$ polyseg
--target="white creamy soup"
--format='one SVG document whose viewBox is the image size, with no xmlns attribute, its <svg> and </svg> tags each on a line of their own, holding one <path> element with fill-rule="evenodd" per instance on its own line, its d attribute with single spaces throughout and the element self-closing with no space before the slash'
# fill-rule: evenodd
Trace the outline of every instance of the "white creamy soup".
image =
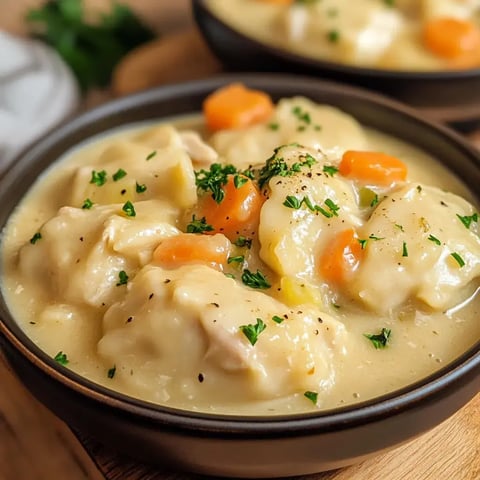
<svg viewBox="0 0 480 480">
<path fill-rule="evenodd" d="M 427 71 L 478 68 L 480 64 L 480 0 L 246 0 L 207 0 L 206 4 L 217 17 L 235 29 L 257 40 L 303 56 L 364 67 L 399 70 Z"/>
<path fill-rule="evenodd" d="M 158 404 L 213 413 L 280 414 L 332 408 L 370 399 L 420 380 L 459 356 L 480 338 L 479 308 L 480 243 L 477 207 L 463 184 L 436 160 L 416 148 L 359 124 L 354 118 L 331 106 L 319 105 L 303 97 L 286 98 L 273 105 L 267 95 L 235 85 L 213 93 L 205 104 L 205 116 L 114 131 L 71 151 L 44 174 L 30 190 L 12 216 L 2 236 L 2 288 L 13 315 L 30 338 L 66 368 L 111 389 Z M 236 96 L 229 110 L 222 103 L 233 92 Z M 264 102 L 263 114 L 258 111 L 257 99 Z"/>
</svg>

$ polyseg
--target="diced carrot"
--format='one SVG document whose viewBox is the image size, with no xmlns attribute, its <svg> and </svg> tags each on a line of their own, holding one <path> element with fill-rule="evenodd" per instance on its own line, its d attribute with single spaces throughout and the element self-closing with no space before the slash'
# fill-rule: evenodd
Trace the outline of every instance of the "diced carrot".
<svg viewBox="0 0 480 480">
<path fill-rule="evenodd" d="M 333 241 L 329 243 L 322 253 L 319 260 L 319 269 L 320 273 L 325 280 L 334 284 L 341 284 L 347 281 L 358 267 L 364 254 L 364 251 L 353 228 L 339 232 Z"/>
<path fill-rule="evenodd" d="M 243 183 L 237 187 L 235 185 L 235 175 L 230 175 L 226 183 L 223 188 L 225 194 L 223 199 L 219 204 L 214 200 L 211 195 L 206 195 L 200 203 L 201 216 L 206 218 L 206 222 L 214 227 L 214 231 L 205 233 L 222 233 L 233 242 L 241 235 L 251 237 L 257 229 L 259 220 L 260 212 L 264 199 L 254 182 L 250 179 L 242 175 L 239 176 Z"/>
<path fill-rule="evenodd" d="M 175 236 L 165 238 L 156 248 L 153 253 L 153 263 L 157 264 L 165 268 L 170 269 L 177 268 L 183 265 L 190 264 L 206 264 L 220 270 L 222 266 L 227 264 L 228 257 L 230 252 L 231 244 L 225 236 L 221 235 L 208 236 L 200 234 L 183 233 Z"/>
<path fill-rule="evenodd" d="M 213 131 L 232 128 L 241 128 L 267 120 L 271 115 L 274 109 L 273 103 L 269 95 L 263 91 L 249 89 L 239 83 L 234 83 L 221 88 L 209 95 L 205 100 L 203 104 L 203 111 L 208 128 Z"/>
<path fill-rule="evenodd" d="M 473 23 L 467 20 L 446 17 L 432 20 L 425 25 L 423 33 L 424 45 L 431 51 L 437 55 L 447 59 L 458 61 L 464 59 L 476 59 L 477 65 L 480 59 L 479 53 L 480 48 L 480 29 Z"/>
<path fill-rule="evenodd" d="M 396 182 L 406 180 L 407 174 L 407 167 L 402 161 L 395 157 L 380 152 L 364 151 L 355 151 L 351 150 L 345 152 L 339 165 L 339 172 L 344 176 L 366 183 L 383 186 L 388 186 Z"/>
</svg>

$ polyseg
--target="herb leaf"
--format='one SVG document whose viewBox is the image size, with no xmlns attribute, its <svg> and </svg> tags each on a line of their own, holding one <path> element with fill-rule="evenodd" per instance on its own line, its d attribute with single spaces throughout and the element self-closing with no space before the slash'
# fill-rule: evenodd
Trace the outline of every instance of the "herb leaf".
<svg viewBox="0 0 480 480">
<path fill-rule="evenodd" d="M 136 216 L 136 212 L 133 204 L 129 201 L 128 201 L 123 205 L 122 210 L 128 217 L 134 217 Z"/>
<path fill-rule="evenodd" d="M 144 184 L 138 184 L 138 182 L 136 182 L 136 193 L 143 193 L 147 190 L 147 186 Z"/>
<path fill-rule="evenodd" d="M 252 243 L 252 239 L 247 238 L 244 236 L 240 236 L 235 240 L 234 245 L 235 245 L 239 247 L 245 247 L 249 249 L 251 248 Z"/>
<path fill-rule="evenodd" d="M 73 71 L 83 91 L 95 86 L 104 87 L 109 84 L 114 67 L 126 53 L 135 47 L 154 38 L 154 33 L 142 23 L 139 19 L 127 6 L 114 2 L 110 12 L 97 17 L 95 22 L 87 21 L 82 0 L 58 0 L 46 2 L 41 8 L 29 10 L 26 17 L 31 29 L 31 33 L 53 47 Z"/>
<path fill-rule="evenodd" d="M 90 184 L 94 184 L 98 186 L 101 186 L 105 184 L 107 180 L 107 173 L 104 169 L 98 172 L 94 170 L 92 170 Z"/>
<path fill-rule="evenodd" d="M 146 158 L 147 161 L 151 159 L 157 155 L 157 151 L 155 150 L 154 150 L 148 154 Z"/>
<path fill-rule="evenodd" d="M 239 327 L 242 332 L 247 338 L 253 347 L 255 345 L 261 332 L 265 330 L 266 326 L 261 318 L 257 318 L 255 325 L 251 324 L 245 325 Z"/>
<path fill-rule="evenodd" d="M 112 177 L 115 182 L 119 180 L 127 175 L 127 172 L 124 170 L 120 168 L 112 175 Z"/>
<path fill-rule="evenodd" d="M 221 203 L 224 199 L 225 193 L 222 187 L 227 183 L 229 175 L 234 175 L 238 173 L 236 167 L 230 164 L 222 166 L 220 163 L 215 163 L 211 165 L 209 170 L 202 169 L 195 172 L 196 184 L 197 188 L 205 192 L 210 191 L 212 192 L 212 197 L 217 203 Z"/>
<path fill-rule="evenodd" d="M 434 236 L 430 234 L 427 239 L 430 241 L 431 241 L 437 245 L 441 245 L 441 241 L 437 238 Z"/>
<path fill-rule="evenodd" d="M 457 216 L 464 226 L 468 229 L 469 229 L 472 222 L 478 222 L 478 213 L 475 213 L 470 216 L 462 216 L 458 214 L 457 215 Z"/>
<path fill-rule="evenodd" d="M 68 364 L 69 362 L 69 361 L 66 354 L 61 351 L 60 351 L 55 355 L 54 359 L 55 361 L 64 366 Z"/>
<path fill-rule="evenodd" d="M 197 220 L 195 214 L 193 214 L 191 222 L 187 225 L 186 229 L 187 233 L 202 233 L 208 231 L 212 231 L 214 230 L 213 226 L 207 223 L 205 217 L 201 217 L 203 218 Z"/>
<path fill-rule="evenodd" d="M 93 205 L 93 202 L 88 198 L 86 198 L 83 203 L 81 208 L 84 209 L 91 209 Z"/>
<path fill-rule="evenodd" d="M 275 314 L 272 318 L 273 321 L 278 324 L 282 323 L 284 320 L 284 318 L 276 315 Z"/>
<path fill-rule="evenodd" d="M 388 345 L 391 334 L 391 330 L 386 328 L 382 328 L 381 332 L 378 334 L 364 334 L 365 337 L 370 340 L 375 348 L 376 349 L 384 349 Z"/>
<path fill-rule="evenodd" d="M 330 165 L 324 165 L 323 168 L 323 172 L 328 175 L 332 176 L 338 173 L 339 171 L 339 170 L 336 166 Z"/>
<path fill-rule="evenodd" d="M 126 285 L 129 279 L 127 273 L 123 270 L 119 272 L 118 276 L 119 280 L 116 285 L 117 286 Z"/>
<path fill-rule="evenodd" d="M 465 262 L 461 256 L 456 252 L 454 252 L 450 254 L 453 257 L 460 267 L 461 269 L 464 265 L 465 267 Z"/>
<path fill-rule="evenodd" d="M 314 404 L 316 404 L 318 399 L 318 393 L 313 391 L 306 391 L 305 393 L 304 391 L 304 396 Z"/>
<path fill-rule="evenodd" d="M 242 282 L 247 286 L 251 288 L 258 289 L 266 289 L 271 288 L 271 285 L 266 278 L 263 273 L 258 270 L 254 273 L 247 269 L 244 269 L 242 276 Z"/>
<path fill-rule="evenodd" d="M 108 378 L 111 379 L 115 376 L 116 370 L 116 365 L 113 366 L 113 367 L 108 370 L 107 375 Z"/>
<path fill-rule="evenodd" d="M 407 244 L 404 240 L 402 246 L 402 257 L 408 257 L 408 251 Z"/>
<path fill-rule="evenodd" d="M 242 255 L 237 255 L 239 256 L 234 256 L 228 257 L 227 262 L 228 264 L 233 263 L 243 263 L 244 261 L 244 256 Z"/>
<path fill-rule="evenodd" d="M 35 244 L 36 242 L 42 238 L 42 234 L 40 232 L 36 232 L 29 240 L 31 244 Z"/>
</svg>

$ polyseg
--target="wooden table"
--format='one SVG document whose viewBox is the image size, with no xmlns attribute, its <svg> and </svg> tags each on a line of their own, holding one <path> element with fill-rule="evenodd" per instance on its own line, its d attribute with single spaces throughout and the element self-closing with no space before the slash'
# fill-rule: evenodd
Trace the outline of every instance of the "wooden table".
<svg viewBox="0 0 480 480">
<path fill-rule="evenodd" d="M 62 422 L 55 417 L 34 399 L 14 376 L 0 355 L 0 480 L 49 480 L 55 478 L 73 480 L 190 480 L 201 477 L 175 472 L 167 472 L 144 465 L 119 455 L 91 439 L 77 436 Z M 430 432 L 401 447 L 362 463 L 345 469 L 320 474 L 298 477 L 304 480 L 480 480 L 480 393 L 469 404 L 448 420 Z M 138 0 L 129 2 L 152 27 L 163 32 L 172 32 L 191 25 L 192 21 L 188 14 L 188 0 L 163 1 L 155 0 Z M 39 4 L 41 0 L 0 0 L 1 8 L 0 27 L 21 34 L 25 32 L 24 25 L 20 20 L 26 7 Z M 109 91 L 94 95 L 88 99 L 88 106 L 109 98 Z M 86 0 L 88 5 L 94 7 L 105 5 L 108 0 Z M 179 41 L 168 45 L 168 49 L 178 47 Z M 184 77 L 195 72 L 181 71 Z M 217 67 L 212 59 L 211 67 L 213 72 Z M 181 55 L 177 61 L 183 62 Z"/>
</svg>

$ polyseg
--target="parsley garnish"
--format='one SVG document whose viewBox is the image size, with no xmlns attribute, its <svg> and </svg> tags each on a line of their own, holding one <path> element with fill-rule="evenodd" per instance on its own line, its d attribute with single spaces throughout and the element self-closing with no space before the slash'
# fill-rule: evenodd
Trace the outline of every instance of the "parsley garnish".
<svg viewBox="0 0 480 480">
<path fill-rule="evenodd" d="M 55 355 L 54 359 L 55 361 L 64 366 L 68 364 L 69 362 L 69 361 L 66 354 L 61 351 L 60 351 Z"/>
<path fill-rule="evenodd" d="M 126 285 L 129 279 L 127 273 L 123 270 L 119 272 L 118 276 L 119 280 L 116 285 L 117 286 Z"/>
<path fill-rule="evenodd" d="M 306 391 L 305 393 L 304 391 L 304 396 L 314 404 L 316 404 L 318 399 L 318 393 L 313 391 Z"/>
<path fill-rule="evenodd" d="M 146 159 L 147 161 L 151 159 L 157 155 L 157 151 L 155 150 L 153 151 L 147 155 Z"/>
<path fill-rule="evenodd" d="M 296 209 L 300 209 L 303 203 L 310 210 L 313 212 L 318 212 L 325 216 L 325 217 L 330 218 L 334 216 L 338 216 L 338 211 L 340 208 L 332 200 L 327 198 L 325 201 L 325 205 L 326 205 L 329 211 L 318 205 L 313 205 L 312 202 L 308 196 L 305 196 L 300 200 L 296 197 L 292 195 L 288 195 L 283 203 L 283 205 L 289 208 Z"/>
<path fill-rule="evenodd" d="M 338 173 L 339 171 L 339 170 L 336 166 L 330 165 L 324 165 L 323 168 L 323 172 L 327 174 L 328 175 L 332 176 Z"/>
<path fill-rule="evenodd" d="M 267 125 L 269 129 L 273 130 L 274 131 L 278 130 L 280 126 L 278 123 L 274 122 L 271 123 Z"/>
<path fill-rule="evenodd" d="M 328 40 L 332 43 L 337 43 L 340 39 L 340 34 L 338 30 L 331 30 L 327 35 Z"/>
<path fill-rule="evenodd" d="M 236 256 L 232 256 L 228 257 L 227 262 L 228 264 L 233 263 L 243 263 L 244 261 L 244 257 L 243 255 L 240 255 Z"/>
<path fill-rule="evenodd" d="M 395 224 L 394 226 L 398 229 L 403 232 L 404 230 L 403 226 L 399 224 Z"/>
<path fill-rule="evenodd" d="M 434 236 L 430 234 L 428 238 L 428 240 L 429 240 L 436 244 L 437 245 L 441 245 L 441 241 L 439 239 Z"/>
<path fill-rule="evenodd" d="M 221 203 L 224 199 L 225 193 L 222 187 L 228 182 L 228 175 L 236 174 L 238 173 L 236 167 L 230 164 L 223 166 L 220 164 L 216 163 L 211 165 L 209 170 L 202 169 L 195 172 L 196 182 L 197 188 L 205 192 L 210 191 L 212 192 L 212 197 L 217 203 Z"/>
<path fill-rule="evenodd" d="M 114 365 L 113 367 L 109 369 L 107 373 L 107 377 L 111 379 L 115 376 L 116 370 L 116 366 Z"/>
<path fill-rule="evenodd" d="M 84 209 L 91 209 L 93 205 L 93 202 L 88 198 L 86 198 L 83 203 L 81 208 Z"/>
<path fill-rule="evenodd" d="M 360 242 L 361 248 L 361 249 L 365 249 L 368 241 L 367 239 L 358 239 L 359 244 Z"/>
<path fill-rule="evenodd" d="M 249 179 L 242 175 L 236 174 L 234 177 L 234 184 L 235 188 L 239 189 L 240 188 L 248 181 L 248 180 Z"/>
<path fill-rule="evenodd" d="M 266 326 L 262 319 L 258 318 L 257 317 L 255 325 L 251 324 L 240 326 L 239 328 L 242 332 L 247 338 L 253 347 L 255 345 L 261 332 L 265 330 Z"/>
<path fill-rule="evenodd" d="M 464 265 L 465 267 L 465 262 L 461 256 L 456 252 L 452 252 L 451 255 L 456 261 L 460 267 L 461 269 Z"/>
<path fill-rule="evenodd" d="M 408 257 L 408 251 L 406 242 L 404 241 L 402 245 L 402 257 Z"/>
<path fill-rule="evenodd" d="M 235 275 L 234 275 L 230 273 L 224 273 L 224 275 L 228 278 L 234 279 L 236 278 Z"/>
<path fill-rule="evenodd" d="M 464 226 L 468 229 L 469 229 L 472 222 L 478 222 L 478 213 L 475 213 L 470 216 L 462 216 L 458 214 L 457 215 L 457 216 Z"/>
<path fill-rule="evenodd" d="M 386 238 L 384 237 L 378 237 L 373 234 L 370 234 L 368 238 L 372 240 L 377 241 L 383 240 Z"/>
<path fill-rule="evenodd" d="M 147 186 L 144 184 L 138 184 L 136 181 L 136 193 L 143 193 L 147 190 Z"/>
<path fill-rule="evenodd" d="M 93 169 L 91 177 L 90 184 L 94 184 L 98 186 L 101 186 L 105 184 L 107 180 L 107 172 L 104 170 L 98 172 L 94 170 Z"/>
<path fill-rule="evenodd" d="M 30 243 L 33 244 L 34 244 L 39 240 L 43 237 L 42 236 L 40 232 L 36 232 L 30 239 Z"/>
<path fill-rule="evenodd" d="M 275 314 L 272 318 L 273 321 L 278 324 L 282 323 L 284 320 L 284 318 L 276 315 Z"/>
<path fill-rule="evenodd" d="M 381 332 L 378 334 L 363 334 L 366 338 L 370 340 L 375 348 L 376 349 L 381 349 L 386 348 L 386 347 L 389 342 L 389 341 L 391 334 L 391 330 L 386 328 L 382 328 Z"/>
<path fill-rule="evenodd" d="M 274 149 L 274 153 L 271 157 L 267 159 L 265 165 L 260 170 L 258 179 L 259 187 L 262 188 L 272 178 L 276 176 L 286 177 L 291 176 L 300 171 L 301 167 L 307 166 L 311 167 L 316 161 L 314 157 L 308 154 L 303 156 L 304 160 L 294 163 L 290 168 L 282 157 L 277 157 L 277 155 L 282 148 L 289 146 L 301 146 L 296 143 L 286 145 L 282 145 Z M 301 155 L 299 159 L 303 159 Z"/>
<path fill-rule="evenodd" d="M 243 236 L 240 236 L 235 240 L 234 245 L 235 245 L 239 247 L 245 247 L 249 249 L 251 248 L 252 243 L 252 239 L 247 238 Z"/>
<path fill-rule="evenodd" d="M 115 182 L 119 180 L 127 175 L 127 172 L 124 170 L 120 168 L 112 175 L 112 177 Z"/>
<path fill-rule="evenodd" d="M 299 121 L 303 122 L 307 125 L 310 125 L 311 121 L 311 118 L 309 112 L 305 111 L 299 106 L 295 106 L 292 108 L 292 112 L 296 117 Z"/>
<path fill-rule="evenodd" d="M 247 286 L 251 288 L 258 289 L 266 289 L 271 288 L 271 284 L 267 280 L 263 273 L 258 270 L 254 275 L 249 269 L 245 269 L 242 274 L 242 282 Z"/>
<path fill-rule="evenodd" d="M 214 230 L 213 226 L 207 223 L 205 217 L 203 217 L 199 220 L 195 218 L 197 217 L 193 214 L 191 222 L 187 225 L 186 229 L 187 233 L 202 233 L 208 231 L 212 231 Z"/>
<path fill-rule="evenodd" d="M 125 214 L 129 217 L 134 217 L 136 216 L 136 212 L 133 204 L 129 201 L 128 201 L 123 205 L 122 209 Z"/>
</svg>

